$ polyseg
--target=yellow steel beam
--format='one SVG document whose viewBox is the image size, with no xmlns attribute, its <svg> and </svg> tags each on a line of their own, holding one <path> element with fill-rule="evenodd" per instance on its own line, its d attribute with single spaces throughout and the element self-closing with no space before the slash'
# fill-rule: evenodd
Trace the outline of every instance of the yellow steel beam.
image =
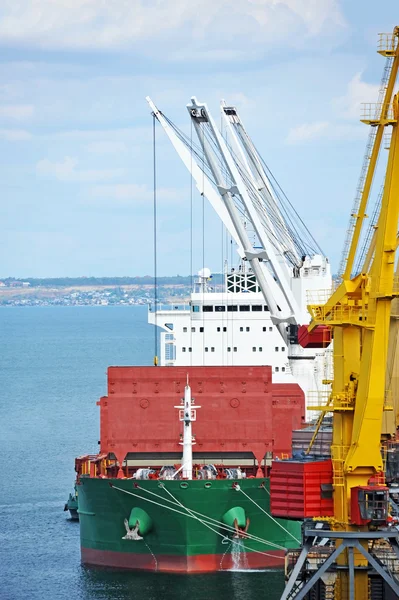
<svg viewBox="0 0 399 600">
<path fill-rule="evenodd" d="M 370 159 L 368 170 L 361 196 L 358 213 L 354 216 L 356 221 L 354 230 L 343 276 L 344 279 L 350 279 L 359 242 L 363 222 L 366 215 L 366 210 L 371 187 L 373 179 L 383 136 L 383 133 L 386 122 L 386 118 L 391 100 L 398 71 L 399 63 L 399 47 L 397 44 L 393 54 L 394 58 L 382 105 L 381 113 L 379 122 L 377 126 L 377 130 Z M 396 27 L 392 36 L 398 36 L 398 31 Z"/>
<path fill-rule="evenodd" d="M 346 463 L 347 471 L 353 471 L 359 467 L 367 467 L 379 471 L 383 468 L 380 450 L 380 432 L 385 399 L 385 386 L 391 307 L 395 265 L 395 259 L 399 213 L 399 151 L 397 137 L 397 123 L 393 128 L 380 216 L 378 223 L 374 256 L 371 272 L 371 286 L 368 309 L 375 310 L 376 317 L 374 327 L 364 331 L 362 353 L 351 443 Z M 394 97 L 395 116 L 398 117 L 398 96 Z"/>
</svg>

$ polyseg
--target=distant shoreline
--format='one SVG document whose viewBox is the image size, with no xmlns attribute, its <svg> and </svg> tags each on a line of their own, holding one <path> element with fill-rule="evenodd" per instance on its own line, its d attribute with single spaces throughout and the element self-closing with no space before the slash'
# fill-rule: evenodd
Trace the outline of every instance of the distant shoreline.
<svg viewBox="0 0 399 600">
<path fill-rule="evenodd" d="M 153 286 L 155 282 L 154 276 L 137 276 L 133 277 L 127 276 L 122 277 L 67 277 L 45 278 L 13 278 L 15 277 L 0 278 L 0 291 L 5 288 L 27 288 L 31 287 L 38 288 L 58 288 L 104 286 L 118 287 L 119 286 Z M 176 275 L 174 276 L 161 276 L 157 277 L 157 285 L 188 286 L 192 286 L 193 276 L 184 276 Z M 212 276 L 212 280 L 215 284 L 219 284 L 223 283 L 223 274 L 216 273 Z"/>
<path fill-rule="evenodd" d="M 76 286 L 72 285 L 55 287 L 13 286 L 0 286 L 0 306 L 106 306 L 123 306 L 146 305 L 151 304 L 154 300 L 154 284 L 142 285 L 138 284 L 122 285 L 85 285 Z M 182 284 L 161 284 L 157 284 L 157 301 L 163 303 L 171 302 L 180 304 L 189 301 L 191 286 Z"/>
</svg>

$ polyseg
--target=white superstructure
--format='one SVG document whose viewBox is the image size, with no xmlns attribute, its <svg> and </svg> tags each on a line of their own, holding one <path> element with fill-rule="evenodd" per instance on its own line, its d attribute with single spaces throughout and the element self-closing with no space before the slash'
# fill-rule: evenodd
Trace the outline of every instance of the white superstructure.
<svg viewBox="0 0 399 600">
<path fill-rule="evenodd" d="M 148 321 L 161 329 L 160 342 L 160 366 L 219 366 L 271 365 L 273 374 L 273 382 L 288 383 L 298 382 L 298 373 L 301 374 L 301 365 L 297 365 L 297 377 L 293 377 L 288 358 L 289 346 L 282 338 L 279 330 L 272 322 L 269 309 L 251 270 L 243 265 L 225 274 L 225 290 L 221 292 L 213 291 L 209 284 L 210 272 L 207 268 L 199 272 L 189 302 L 185 304 L 173 303 L 154 306 L 149 306 Z M 330 274 L 328 263 L 321 266 L 319 260 L 310 261 L 305 261 L 303 281 L 308 282 L 309 288 L 316 285 L 319 277 L 329 278 Z M 329 376 L 328 370 L 330 366 L 324 350 L 314 352 L 314 379 L 319 382 Z M 294 286 L 296 291 L 302 295 L 305 284 Z M 302 378 L 306 377 L 307 369 L 303 369 Z M 290 328 L 287 324 L 287 335 L 290 339 Z M 324 274 L 315 269 L 326 269 Z"/>
</svg>

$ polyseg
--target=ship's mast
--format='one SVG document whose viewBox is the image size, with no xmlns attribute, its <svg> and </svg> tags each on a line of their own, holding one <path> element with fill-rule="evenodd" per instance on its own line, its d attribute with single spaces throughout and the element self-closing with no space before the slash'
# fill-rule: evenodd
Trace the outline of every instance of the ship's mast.
<svg viewBox="0 0 399 600">
<path fill-rule="evenodd" d="M 182 467 L 182 474 L 184 479 L 192 480 L 193 462 L 193 457 L 192 446 L 196 443 L 193 441 L 192 426 L 192 422 L 196 421 L 196 409 L 201 407 L 194 404 L 194 400 L 191 396 L 191 388 L 189 384 L 189 379 L 187 374 L 187 383 L 184 392 L 184 397 L 182 400 L 182 405 L 174 407 L 179 409 L 179 419 L 183 424 L 183 440 L 179 443 L 183 446 Z"/>
</svg>

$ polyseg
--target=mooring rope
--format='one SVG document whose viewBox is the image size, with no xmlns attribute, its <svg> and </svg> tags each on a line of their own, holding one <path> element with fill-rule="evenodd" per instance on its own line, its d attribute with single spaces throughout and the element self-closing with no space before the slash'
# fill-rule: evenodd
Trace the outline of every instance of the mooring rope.
<svg viewBox="0 0 399 600">
<path fill-rule="evenodd" d="M 129 491 L 112 485 L 116 489 L 150 502 L 160 506 L 171 510 L 185 516 L 190 516 L 187 512 L 184 513 L 180 511 L 167 506 L 156 502 Z M 280 545 L 268 541 L 258 537 L 251 534 L 247 534 L 247 537 L 256 541 L 285 551 L 287 549 Z M 200 514 L 202 513 L 196 513 L 202 516 L 209 521 L 213 521 L 220 526 L 232 532 L 236 533 L 236 529 L 232 527 L 205 515 Z M 144 489 L 138 486 L 138 489 L 145 491 L 154 495 L 162 500 L 170 503 L 171 504 L 185 508 L 182 504 L 177 502 L 173 502 L 159 495 Z M 191 518 L 197 518 L 192 515 Z M 195 513 L 198 511 L 193 511 L 191 512 Z"/>
<path fill-rule="evenodd" d="M 241 489 L 241 487 L 237 487 L 236 489 L 244 494 L 254 505 L 266 515 L 282 529 L 292 538 L 299 544 L 301 544 L 301 542 L 288 530 L 275 519 L 274 518 L 271 514 L 266 511 L 260 506 Z"/>
<path fill-rule="evenodd" d="M 188 512 L 183 512 L 169 506 L 161 504 L 160 503 L 129 491 L 110 484 L 112 488 L 124 493 L 131 495 L 140 499 L 154 504 L 180 514 L 187 517 L 193 518 L 197 520 L 202 521 L 196 517 Z M 244 545 L 233 540 L 230 541 L 234 544 L 238 544 L 242 547 L 252 552 L 278 559 L 285 560 L 284 557 L 277 556 L 272 554 L 263 552 L 255 549 L 250 548 Z M 213 532 L 224 539 L 227 537 L 216 530 L 212 529 Z M 271 546 L 275 544 L 270 543 Z M 210 530 L 212 528 L 209 526 Z M 166 500 L 165 498 L 162 500 Z"/>
<path fill-rule="evenodd" d="M 186 510 L 189 516 L 191 516 L 212 531 L 216 533 L 218 533 L 218 535 L 224 535 L 216 531 L 212 526 L 201 519 L 192 512 L 189 508 L 185 506 L 173 496 L 173 494 L 167 489 L 163 483 L 161 483 L 160 486 L 163 489 L 168 493 L 177 505 Z M 222 536 L 225 537 L 227 536 Z"/>
<path fill-rule="evenodd" d="M 192 509 L 188 509 L 181 503 L 177 500 L 173 502 L 162 496 L 144 488 L 137 486 L 137 488 L 158 498 L 162 500 L 170 503 L 176 505 L 176 503 L 182 507 L 187 509 L 192 513 L 200 516 L 215 524 L 223 527 L 231 532 L 236 533 L 236 529 L 235 528 L 213 518 Z M 246 536 L 250 539 L 266 545 L 269 545 L 282 550 L 286 550 L 285 547 L 266 540 L 252 534 L 246 533 Z M 171 495 L 168 489 L 162 484 L 163 489 Z"/>
</svg>

